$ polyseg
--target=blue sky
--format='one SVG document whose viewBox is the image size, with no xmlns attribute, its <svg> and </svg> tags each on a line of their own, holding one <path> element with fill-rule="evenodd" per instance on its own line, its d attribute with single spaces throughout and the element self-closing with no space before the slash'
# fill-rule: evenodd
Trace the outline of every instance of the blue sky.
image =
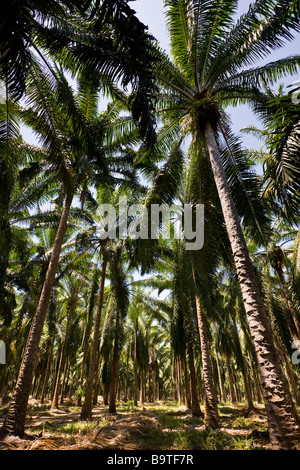
<svg viewBox="0 0 300 470">
<path fill-rule="evenodd" d="M 149 28 L 149 30 L 165 50 L 169 52 L 169 42 L 165 24 L 163 0 L 135 0 L 128 4 L 136 11 L 137 15 Z M 249 125 L 259 125 L 250 109 L 246 106 L 241 106 L 234 109 L 230 108 L 230 113 L 232 120 L 233 129 L 235 133 L 239 133 L 240 129 Z M 293 42 L 289 43 L 284 47 L 269 56 L 267 62 L 269 62 L 292 55 L 300 54 L 300 34 Z M 240 134 L 245 145 L 249 148 L 260 148 L 262 144 L 257 138 L 248 135 Z M 237 13 L 237 17 L 246 12 L 251 1 L 247 0 L 240 0 Z M 282 82 L 285 86 L 290 84 L 297 80 L 300 80 L 300 74 L 287 77 Z"/>
<path fill-rule="evenodd" d="M 169 45 L 169 41 L 165 25 L 165 18 L 164 13 L 163 0 L 135 0 L 128 3 L 136 12 L 141 21 L 149 27 L 149 30 L 160 43 L 160 44 L 168 53 L 170 50 Z M 238 134 L 241 128 L 251 125 L 260 126 L 250 109 L 246 106 L 240 106 L 237 108 L 230 108 L 229 114 L 231 115 L 233 131 Z M 292 42 L 287 44 L 286 47 L 280 49 L 268 57 L 268 62 L 291 55 L 300 54 L 300 35 Z M 257 138 L 248 135 L 240 134 L 244 145 L 248 148 L 260 148 L 262 144 Z M 250 0 L 240 0 L 237 13 L 237 17 L 246 12 L 250 3 Z M 287 77 L 284 81 L 280 81 L 286 86 L 300 79 L 300 74 Z M 23 127 L 23 134 L 25 139 L 31 143 L 36 143 L 34 136 Z"/>
</svg>

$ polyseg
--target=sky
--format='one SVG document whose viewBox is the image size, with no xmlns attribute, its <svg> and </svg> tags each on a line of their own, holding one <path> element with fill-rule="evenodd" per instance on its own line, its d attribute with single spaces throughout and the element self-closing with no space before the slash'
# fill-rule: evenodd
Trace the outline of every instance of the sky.
<svg viewBox="0 0 300 470">
<path fill-rule="evenodd" d="M 158 40 L 162 48 L 170 53 L 169 40 L 165 24 L 165 10 L 163 4 L 163 0 L 135 0 L 129 1 L 129 5 L 135 10 L 140 20 L 149 27 L 149 32 Z M 232 122 L 232 128 L 235 133 L 239 135 L 245 147 L 260 149 L 262 144 L 256 137 L 249 135 L 241 134 L 239 129 L 252 125 L 260 126 L 251 110 L 245 105 L 234 108 L 229 108 L 229 112 Z M 295 40 L 284 47 L 268 56 L 267 63 L 291 55 L 299 54 L 300 50 L 300 34 Z M 250 0 L 240 0 L 237 12 L 237 18 L 248 10 Z M 295 81 L 300 80 L 300 74 L 287 77 L 280 82 L 286 86 L 291 84 Z M 23 134 L 25 139 L 30 143 L 36 143 L 36 139 L 23 127 Z"/>
<path fill-rule="evenodd" d="M 168 36 L 165 25 L 165 10 L 163 4 L 163 0 L 137 0 L 128 3 L 136 11 L 137 15 L 142 22 L 149 27 L 149 32 L 159 41 L 162 48 L 169 52 L 170 50 Z M 259 125 L 251 110 L 245 105 L 234 108 L 230 108 L 230 114 L 232 121 L 232 128 L 235 133 L 239 134 L 244 144 L 248 148 L 261 148 L 262 144 L 257 138 L 240 133 L 241 128 L 251 125 Z M 300 53 L 300 34 L 295 40 L 284 47 L 268 56 L 267 62 L 271 62 L 291 55 L 295 55 Z M 247 12 L 250 2 L 249 0 L 240 0 L 237 12 L 237 18 L 242 14 Z M 296 80 L 300 80 L 300 74 L 293 76 L 288 76 L 285 80 L 280 82 L 286 85 L 292 84 Z"/>
<path fill-rule="evenodd" d="M 136 12 L 141 21 L 149 27 L 149 32 L 159 41 L 162 48 L 170 53 L 169 41 L 165 25 L 165 18 L 164 13 L 163 0 L 135 0 L 128 3 Z M 259 125 L 256 120 L 252 112 L 245 106 L 239 106 L 238 108 L 230 109 L 233 131 L 238 134 L 241 128 L 251 125 Z M 299 54 L 300 47 L 300 35 L 295 41 L 268 57 L 268 61 L 276 60 L 290 55 Z M 248 148 L 260 148 L 263 144 L 254 137 L 250 136 L 240 135 L 244 144 Z M 238 16 L 247 11 L 250 2 L 247 0 L 239 0 Z M 37 143 L 35 138 L 28 130 L 23 129 L 24 138 L 30 143 Z M 286 79 L 285 85 L 290 84 L 297 80 L 300 80 L 300 74 Z M 161 294 L 162 299 L 166 294 Z"/>
</svg>

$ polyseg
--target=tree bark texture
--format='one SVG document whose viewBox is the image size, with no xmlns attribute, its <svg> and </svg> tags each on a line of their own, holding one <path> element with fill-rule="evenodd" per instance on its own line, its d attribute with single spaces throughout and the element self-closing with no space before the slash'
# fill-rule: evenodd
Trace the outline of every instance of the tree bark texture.
<svg viewBox="0 0 300 470">
<path fill-rule="evenodd" d="M 205 136 L 215 182 L 217 188 L 230 242 L 249 325 L 251 335 L 256 351 L 268 420 L 270 438 L 274 449 L 294 449 L 298 447 L 300 438 L 299 422 L 297 414 L 273 339 L 273 335 L 266 315 L 252 264 L 238 216 L 230 191 L 213 130 L 208 121 L 205 126 Z"/>
<path fill-rule="evenodd" d="M 13 434 L 21 437 L 24 435 L 27 407 L 31 389 L 35 362 L 51 295 L 56 273 L 58 267 L 60 255 L 68 220 L 69 213 L 73 197 L 67 196 L 56 235 L 47 271 L 42 290 L 35 314 L 33 318 L 27 342 L 13 394 L 12 399 L 1 430 L 1 435 Z"/>
</svg>

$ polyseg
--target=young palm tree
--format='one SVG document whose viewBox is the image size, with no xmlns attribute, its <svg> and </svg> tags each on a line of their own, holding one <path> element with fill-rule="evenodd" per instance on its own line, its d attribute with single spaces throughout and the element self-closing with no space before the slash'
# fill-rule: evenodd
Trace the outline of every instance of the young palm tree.
<svg viewBox="0 0 300 470">
<path fill-rule="evenodd" d="M 158 73 L 160 81 L 165 87 L 166 93 L 162 95 L 163 111 L 169 126 L 180 124 L 184 135 L 191 134 L 196 145 L 204 146 L 207 150 L 228 234 L 252 337 L 257 354 L 269 425 L 270 438 L 275 448 L 296 448 L 299 440 L 299 430 L 298 417 L 289 392 L 287 384 L 275 346 L 271 329 L 266 316 L 262 300 L 235 203 L 236 194 L 230 191 L 228 181 L 229 175 L 225 173 L 226 161 L 221 157 L 218 142 L 221 136 L 228 143 L 228 136 L 226 118 L 224 107 L 228 104 L 243 102 L 248 103 L 256 110 L 260 109 L 264 100 L 260 85 L 262 79 L 271 82 L 296 69 L 300 62 L 299 56 L 279 60 L 267 65 L 248 69 L 260 58 L 264 58 L 274 50 L 293 37 L 292 31 L 299 31 L 299 2 L 293 1 L 263 2 L 259 0 L 251 4 L 248 11 L 234 25 L 234 16 L 237 6 L 237 1 L 215 2 L 180 0 L 168 0 L 164 3 L 167 8 L 167 24 L 170 35 L 173 63 L 166 57 Z M 234 163 L 234 154 L 229 147 L 230 157 Z M 255 219 L 254 211 L 251 217 Z"/>
</svg>

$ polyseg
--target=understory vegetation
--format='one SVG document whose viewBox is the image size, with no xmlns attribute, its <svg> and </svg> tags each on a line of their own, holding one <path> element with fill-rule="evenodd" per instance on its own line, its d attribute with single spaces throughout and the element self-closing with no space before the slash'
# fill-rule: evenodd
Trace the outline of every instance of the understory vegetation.
<svg viewBox="0 0 300 470">
<path fill-rule="evenodd" d="M 1 443 L 1 450 L 25 449 L 30 450 L 53 450 L 57 449 L 72 450 L 150 450 L 154 451 L 177 450 L 259 450 L 270 449 L 270 442 L 267 430 L 267 421 L 263 405 L 257 404 L 256 411 L 248 412 L 243 404 L 233 405 L 229 402 L 219 404 L 221 423 L 219 430 L 206 426 L 203 419 L 193 417 L 190 411 L 184 406 L 172 401 L 168 401 L 164 403 L 146 403 L 142 408 L 134 406 L 132 402 L 118 404 L 118 411 L 117 415 L 111 415 L 100 402 L 94 409 L 92 421 L 80 421 L 80 408 L 68 402 L 58 410 L 51 412 L 48 405 L 43 406 L 37 401 L 31 400 L 28 411 L 28 435 L 29 439 L 11 438 Z"/>
</svg>

